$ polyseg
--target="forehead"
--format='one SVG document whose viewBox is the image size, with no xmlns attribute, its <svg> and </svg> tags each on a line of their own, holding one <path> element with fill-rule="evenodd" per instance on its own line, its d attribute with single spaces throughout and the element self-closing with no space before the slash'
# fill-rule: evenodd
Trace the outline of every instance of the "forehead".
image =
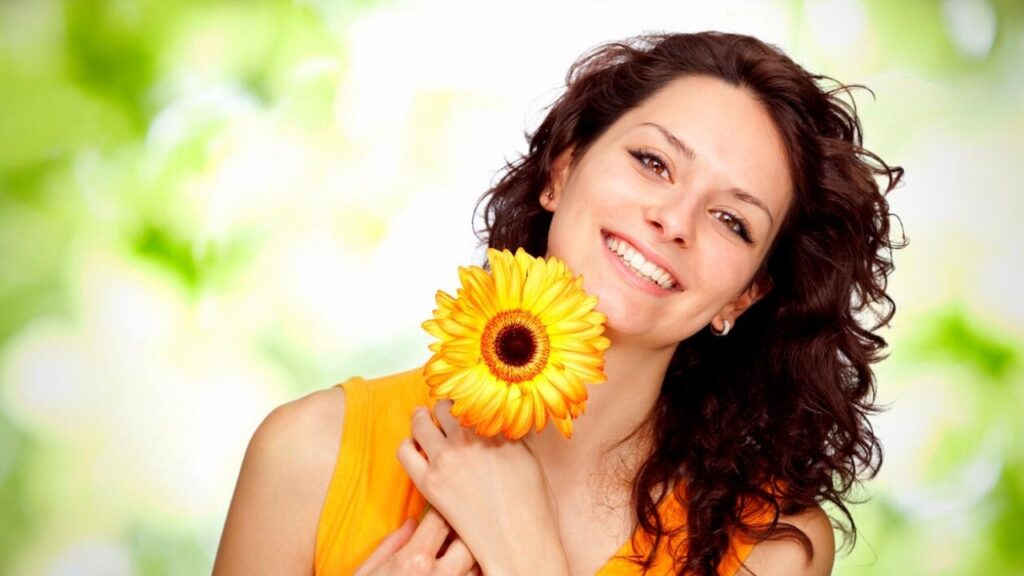
<svg viewBox="0 0 1024 576">
<path fill-rule="evenodd" d="M 651 123 L 663 127 L 694 151 L 693 165 L 725 186 L 739 188 L 757 197 L 769 206 L 777 223 L 781 221 L 792 195 L 792 185 L 787 152 L 781 133 L 765 107 L 749 89 L 732 85 L 715 78 L 704 76 L 687 76 L 672 81 L 637 107 L 624 114 L 609 131 L 612 138 L 650 137 L 656 141 L 661 137 Z"/>
</svg>

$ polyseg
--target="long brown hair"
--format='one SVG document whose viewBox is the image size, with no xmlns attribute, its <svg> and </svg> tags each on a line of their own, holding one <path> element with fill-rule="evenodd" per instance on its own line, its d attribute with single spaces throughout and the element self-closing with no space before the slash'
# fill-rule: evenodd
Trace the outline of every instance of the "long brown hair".
<svg viewBox="0 0 1024 576">
<path fill-rule="evenodd" d="M 794 526 L 779 522 L 779 517 L 828 502 L 845 518 L 838 524 L 851 544 L 855 539 L 855 525 L 847 507 L 851 488 L 861 479 L 875 476 L 881 464 L 881 446 L 866 417 L 877 411 L 872 363 L 881 359 L 887 342 L 875 332 L 891 320 L 895 307 L 885 288 L 892 269 L 891 251 L 904 243 L 889 238 L 891 216 L 885 195 L 897 185 L 904 173 L 863 148 L 861 127 L 847 85 L 806 71 L 776 48 L 748 36 L 709 32 L 642 36 L 601 46 L 580 58 L 566 75 L 567 88 L 528 139 L 528 153 L 508 164 L 497 184 L 482 197 L 484 229 L 478 234 L 491 248 L 524 248 L 533 255 L 545 255 L 551 215 L 538 204 L 557 155 L 575 145 L 575 160 L 614 122 L 671 81 L 685 75 L 706 75 L 748 90 L 764 105 L 784 138 L 795 197 L 760 273 L 773 289 L 749 310 L 727 338 L 715 338 L 705 329 L 679 344 L 667 371 L 657 403 L 645 423 L 655 442 L 635 480 L 632 500 L 640 527 L 655 540 L 649 556 L 635 559 L 649 569 L 662 540 L 685 534 L 672 549 L 679 574 L 714 575 L 735 532 L 754 538 L 793 538 L 813 556 L 810 540 Z M 686 526 L 667 526 L 659 514 L 655 494 L 679 480 L 685 489 Z M 750 506 L 768 506 L 775 516 L 769 525 L 751 525 Z"/>
</svg>

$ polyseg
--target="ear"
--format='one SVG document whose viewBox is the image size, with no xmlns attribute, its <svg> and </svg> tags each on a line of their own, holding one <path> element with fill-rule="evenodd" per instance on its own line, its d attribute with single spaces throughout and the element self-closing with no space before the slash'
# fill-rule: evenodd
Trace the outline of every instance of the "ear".
<svg viewBox="0 0 1024 576">
<path fill-rule="evenodd" d="M 724 327 L 724 321 L 726 320 L 735 327 L 737 318 L 745 311 L 762 298 L 771 290 L 772 283 L 766 276 L 764 279 L 756 280 L 734 300 L 728 304 L 713 318 L 711 323 L 713 328 L 717 331 L 721 331 Z"/>
<path fill-rule="evenodd" d="M 573 159 L 574 150 L 574 146 L 569 146 L 558 155 L 552 164 L 547 185 L 542 191 L 539 199 L 541 206 L 552 213 L 557 207 L 570 172 Z"/>
</svg>

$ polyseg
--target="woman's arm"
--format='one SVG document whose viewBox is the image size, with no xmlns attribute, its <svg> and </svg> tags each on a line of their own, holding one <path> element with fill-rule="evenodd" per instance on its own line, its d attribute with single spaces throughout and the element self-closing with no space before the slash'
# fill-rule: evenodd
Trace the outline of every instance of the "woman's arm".
<svg viewBox="0 0 1024 576">
<path fill-rule="evenodd" d="M 829 518 L 820 507 L 815 507 L 800 514 L 791 516 L 782 516 L 779 521 L 790 524 L 801 530 L 810 540 L 813 548 L 813 558 L 808 558 L 804 549 L 798 542 L 788 539 L 767 541 L 756 546 L 745 562 L 746 569 L 740 568 L 739 575 L 776 576 L 827 576 L 831 574 L 835 552 L 834 534 Z"/>
<path fill-rule="evenodd" d="M 213 570 L 214 576 L 251 575 L 310 575 L 313 571 L 316 533 L 319 517 L 337 458 L 344 415 L 344 393 L 340 386 L 316 392 L 282 405 L 271 412 L 254 433 L 246 452 L 225 525 Z"/>
</svg>

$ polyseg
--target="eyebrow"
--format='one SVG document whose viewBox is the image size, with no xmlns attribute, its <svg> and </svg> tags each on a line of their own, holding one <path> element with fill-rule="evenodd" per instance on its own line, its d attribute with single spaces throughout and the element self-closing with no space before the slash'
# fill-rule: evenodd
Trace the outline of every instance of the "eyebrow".
<svg viewBox="0 0 1024 576">
<path fill-rule="evenodd" d="M 769 217 L 770 227 L 774 227 L 774 220 L 771 213 L 763 202 L 759 199 L 753 196 L 741 189 L 733 188 L 730 190 L 735 198 L 741 201 L 751 204 L 761 209 Z"/>
<path fill-rule="evenodd" d="M 651 122 L 647 122 L 640 124 L 643 126 L 647 126 L 652 127 L 659 131 L 668 142 L 679 152 L 691 160 L 695 160 L 696 156 L 695 152 L 664 127 L 658 124 Z"/>
<path fill-rule="evenodd" d="M 640 126 L 647 126 L 655 128 L 669 143 L 672 147 L 692 161 L 696 159 L 696 155 L 694 151 L 682 141 L 664 127 L 658 124 L 651 122 L 644 122 Z M 739 188 L 731 188 L 729 191 L 739 200 L 761 209 L 768 216 L 771 227 L 774 227 L 774 220 L 770 211 L 764 203 L 758 198 Z"/>
</svg>

